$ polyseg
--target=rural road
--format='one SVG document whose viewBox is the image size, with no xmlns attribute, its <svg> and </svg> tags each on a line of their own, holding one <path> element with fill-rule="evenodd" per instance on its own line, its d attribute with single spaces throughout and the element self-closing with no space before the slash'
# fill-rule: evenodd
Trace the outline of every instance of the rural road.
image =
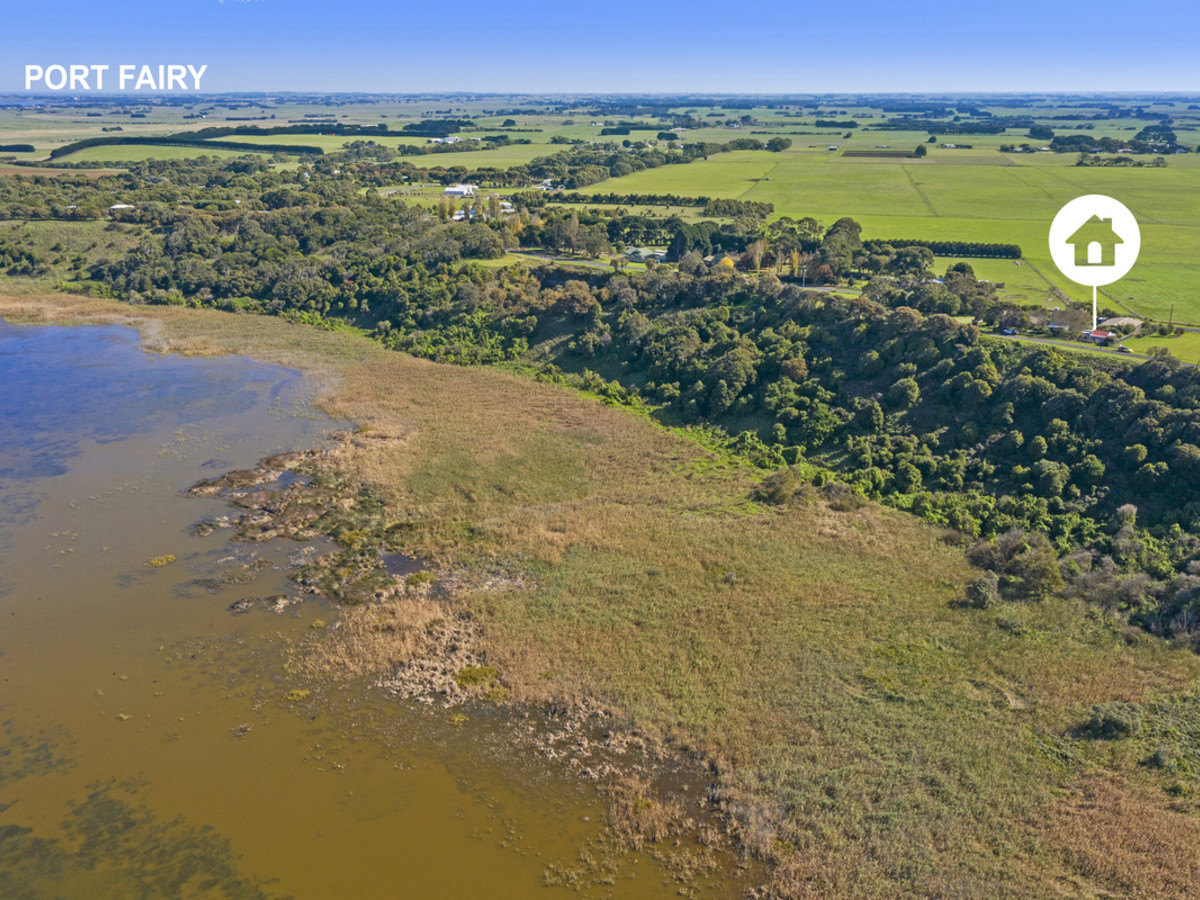
<svg viewBox="0 0 1200 900">
<path fill-rule="evenodd" d="M 1152 358 L 1148 355 L 1136 353 L 1122 353 L 1116 350 L 1097 347 L 1089 347 L 1078 341 L 1066 341 L 1023 335 L 1007 335 L 991 332 L 985 332 L 984 336 L 1003 340 L 1031 342 L 1050 345 L 1073 350 L 1083 350 L 1094 353 L 1102 353 L 1126 358 L 1148 360 Z"/>
</svg>

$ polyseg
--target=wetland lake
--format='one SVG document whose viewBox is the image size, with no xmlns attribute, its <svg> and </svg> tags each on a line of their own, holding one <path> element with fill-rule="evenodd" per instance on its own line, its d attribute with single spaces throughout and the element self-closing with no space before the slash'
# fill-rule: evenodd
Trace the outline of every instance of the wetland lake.
<svg viewBox="0 0 1200 900">
<path fill-rule="evenodd" d="M 322 549 L 323 541 L 238 543 L 222 531 L 200 538 L 193 526 L 229 513 L 220 497 L 186 497 L 189 486 L 281 451 L 321 446 L 338 424 L 311 408 L 300 373 L 239 358 L 201 359 L 154 355 L 141 349 L 138 332 L 128 327 L 0 325 L 0 896 L 301 898 L 675 896 L 680 886 L 648 856 L 627 853 L 602 876 L 547 878 L 547 871 L 569 872 L 599 846 L 606 807 L 596 790 L 535 753 L 513 749 L 510 717 L 500 710 L 458 717 L 349 680 L 321 707 L 295 704 L 285 650 L 338 610 L 287 580 L 287 570 Z M 737 885 L 708 882 L 688 887 L 698 896 L 737 896 Z M 260 598 L 285 598 L 272 612 Z"/>
</svg>

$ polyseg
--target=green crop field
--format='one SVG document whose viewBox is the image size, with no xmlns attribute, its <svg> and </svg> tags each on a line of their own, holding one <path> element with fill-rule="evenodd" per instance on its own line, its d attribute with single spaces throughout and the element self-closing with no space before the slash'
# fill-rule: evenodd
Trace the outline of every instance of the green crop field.
<svg viewBox="0 0 1200 900">
<path fill-rule="evenodd" d="M 584 189 L 592 193 L 673 193 L 771 202 L 777 216 L 812 216 L 826 224 L 848 215 L 862 223 L 865 238 L 957 239 L 1021 244 L 1026 258 L 1022 267 L 1004 261 L 970 260 L 980 277 L 1004 283 L 1006 296 L 1026 303 L 1058 305 L 1052 287 L 1079 301 L 1090 300 L 1091 292 L 1062 278 L 1050 259 L 1046 241 L 1050 221 L 1062 204 L 1085 193 L 1105 193 L 1123 201 L 1138 218 L 1144 235 L 1139 263 L 1125 279 L 1102 290 L 1104 305 L 1150 317 L 1176 320 L 1200 325 L 1200 301 L 1188 287 L 1198 282 L 1200 154 L 1171 155 L 1166 168 L 1076 168 L 1076 155 L 1048 152 L 1000 153 L 1001 145 L 1044 146 L 1017 127 L 996 135 L 957 135 L 919 130 L 881 130 L 882 112 L 846 98 L 820 101 L 820 110 L 759 107 L 681 106 L 675 111 L 697 120 L 680 135 L 687 142 L 788 137 L 793 146 L 784 152 L 734 151 L 689 164 L 646 170 Z M 91 118 L 72 109 L 0 111 L 0 133 L 6 141 L 34 144 L 35 153 L 13 154 L 19 160 L 40 160 L 56 147 L 118 125 L 123 135 L 169 134 L 215 126 L 249 124 L 270 127 L 329 117 L 345 124 L 386 125 L 393 133 L 372 139 L 387 146 L 424 145 L 427 138 L 396 134 L 400 128 L 433 115 L 472 118 L 476 130 L 460 135 L 465 139 L 516 126 L 510 135 L 533 143 L 409 158 L 416 166 L 510 167 L 568 148 L 548 143 L 555 135 L 581 141 L 646 141 L 674 128 L 648 114 L 558 113 L 530 102 L 528 113 L 494 113 L 486 100 L 461 98 L 448 105 L 416 98 L 335 106 L 284 100 L 261 108 L 215 103 L 182 108 L 144 107 L 134 119 L 131 109 L 113 108 Z M 135 162 L 154 158 L 231 157 L 236 151 L 130 146 L 89 148 L 69 158 L 81 162 Z M 1088 119 L 1105 110 L 1068 107 L 1077 119 L 1050 123 L 1059 135 L 1130 138 L 1147 123 L 1138 118 Z M 318 135 L 226 136 L 237 142 L 316 145 L 327 153 L 339 151 L 354 136 Z M 1182 145 L 1194 148 L 1200 141 L 1200 118 L 1173 106 L 1146 108 L 1175 118 Z M 1023 108 L 988 108 L 996 116 L 1054 116 L 1064 111 L 1045 103 Z M 854 120 L 855 128 L 817 128 L 817 119 Z M 626 136 L 600 134 L 623 123 L 641 123 Z M 906 156 L 920 144 L 928 150 L 923 160 Z M 682 217 L 695 222 L 699 210 L 688 208 Z M 434 198 L 441 190 L 432 188 L 420 194 Z M 733 128 L 744 115 L 752 121 Z"/>
<path fill-rule="evenodd" d="M 498 167 L 506 167 L 523 164 L 535 158 L 549 155 L 559 149 L 542 144 L 512 145 L 489 150 L 480 150 L 411 157 L 406 158 L 417 166 L 435 166 Z"/>
<path fill-rule="evenodd" d="M 268 144 L 279 145 L 299 145 L 320 147 L 326 153 L 340 151 L 349 143 L 359 140 L 368 140 L 390 147 L 396 147 L 402 145 L 424 145 L 428 138 L 420 137 L 387 136 L 381 137 L 363 137 L 352 135 L 293 134 L 253 135 L 244 135 L 234 134 L 216 138 L 216 140 L 254 145 Z"/>
<path fill-rule="evenodd" d="M 1188 331 L 1181 335 L 1159 336 L 1152 336 L 1127 339 L 1124 343 L 1137 353 L 1147 353 L 1152 347 L 1163 347 L 1167 349 L 1175 356 L 1183 361 L 1195 364 L 1200 364 L 1200 333 Z"/>
<path fill-rule="evenodd" d="M 180 146 L 126 145 L 107 145 L 87 148 L 63 158 L 68 162 L 133 162 L 154 159 L 184 159 L 205 156 L 224 158 L 235 158 L 246 154 L 239 151 Z"/>
<path fill-rule="evenodd" d="M 525 163 L 537 157 L 549 155 L 559 148 L 542 143 L 516 144 L 489 150 L 471 150 L 469 137 L 464 137 L 461 151 L 432 154 L 405 158 L 416 166 L 506 167 Z M 422 137 L 389 136 L 375 137 L 336 135 L 304 135 L 277 135 L 255 136 L 231 135 L 218 140 L 250 144 L 280 144 L 318 146 L 326 153 L 341 151 L 347 144 L 357 140 L 369 140 L 382 145 L 392 147 L 403 145 L 425 145 L 429 139 Z M 186 148 L 195 156 L 205 151 L 197 148 Z"/>
<path fill-rule="evenodd" d="M 852 216 L 864 226 L 863 237 L 990 241 L 1020 244 L 1028 261 L 1053 285 L 1077 300 L 1090 299 L 1090 291 L 1065 280 L 1051 262 L 1047 242 L 1049 225 L 1058 209 L 1074 197 L 1096 192 L 1116 197 L 1134 212 L 1142 226 L 1142 248 L 1137 266 L 1127 278 L 1102 290 L 1110 299 L 1140 314 L 1166 319 L 1174 302 L 1176 320 L 1200 323 L 1200 298 L 1187 286 L 1200 283 L 1200 223 L 1196 198 L 1200 182 L 1200 161 L 1194 155 L 1173 157 L 1166 169 L 1074 167 L 1074 154 L 1002 154 L 994 150 L 944 150 L 934 146 L 926 159 L 844 158 L 839 151 L 794 146 L 786 152 L 737 151 L 689 164 L 647 170 L 592 186 L 587 192 L 674 193 L 773 202 L 776 216 L 813 216 L 827 225 L 843 216 Z M 1031 271 L 1020 278 L 993 279 L 1020 284 L 1022 292 L 1046 293 L 1048 285 Z M 878 140 L 891 146 L 915 145 L 916 132 Z"/>
<path fill-rule="evenodd" d="M 934 270 L 940 274 L 956 263 L 965 262 L 971 266 L 977 278 L 1004 285 L 1003 291 L 1012 299 L 1025 303 L 1044 304 L 1051 285 L 1039 274 L 1039 270 L 1024 260 L 968 258 L 960 257 L 936 257 Z"/>
</svg>

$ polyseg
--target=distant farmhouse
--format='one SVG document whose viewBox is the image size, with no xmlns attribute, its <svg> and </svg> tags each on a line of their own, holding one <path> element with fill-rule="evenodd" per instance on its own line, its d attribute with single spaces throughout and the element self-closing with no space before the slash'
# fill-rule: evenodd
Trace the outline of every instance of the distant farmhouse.
<svg viewBox="0 0 1200 900">
<path fill-rule="evenodd" d="M 625 254 L 626 258 L 632 262 L 646 262 L 650 260 L 661 261 L 665 259 L 666 255 L 665 251 L 655 251 L 651 249 L 642 247 L 628 249 Z"/>
<path fill-rule="evenodd" d="M 736 264 L 737 258 L 731 254 L 724 252 L 704 257 L 703 260 L 708 267 L 734 268 Z"/>
<path fill-rule="evenodd" d="M 445 188 L 444 195 L 454 197 L 473 197 L 477 189 L 476 185 L 464 184 L 450 186 Z"/>
<path fill-rule="evenodd" d="M 1119 331 L 1126 333 L 1135 333 L 1141 330 L 1144 323 L 1143 320 L 1129 316 L 1120 316 L 1103 319 L 1100 323 L 1105 329 Z"/>
<path fill-rule="evenodd" d="M 1075 254 L 1075 265 L 1080 266 L 1090 265 L 1113 266 L 1115 261 L 1115 246 L 1124 242 L 1111 228 L 1111 219 L 1103 219 L 1094 215 L 1089 219 L 1065 242 L 1074 246 Z"/>
</svg>

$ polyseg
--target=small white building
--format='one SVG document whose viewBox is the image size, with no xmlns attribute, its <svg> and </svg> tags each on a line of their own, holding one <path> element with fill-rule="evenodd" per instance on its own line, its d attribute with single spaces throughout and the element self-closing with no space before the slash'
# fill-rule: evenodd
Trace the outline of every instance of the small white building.
<svg viewBox="0 0 1200 900">
<path fill-rule="evenodd" d="M 1102 319 L 1099 324 L 1106 330 L 1117 330 L 1130 333 L 1140 330 L 1143 324 L 1143 320 L 1130 316 L 1118 316 Z"/>
<path fill-rule="evenodd" d="M 444 195 L 454 197 L 473 197 L 477 189 L 476 185 L 464 184 L 450 186 L 445 188 Z"/>
</svg>

